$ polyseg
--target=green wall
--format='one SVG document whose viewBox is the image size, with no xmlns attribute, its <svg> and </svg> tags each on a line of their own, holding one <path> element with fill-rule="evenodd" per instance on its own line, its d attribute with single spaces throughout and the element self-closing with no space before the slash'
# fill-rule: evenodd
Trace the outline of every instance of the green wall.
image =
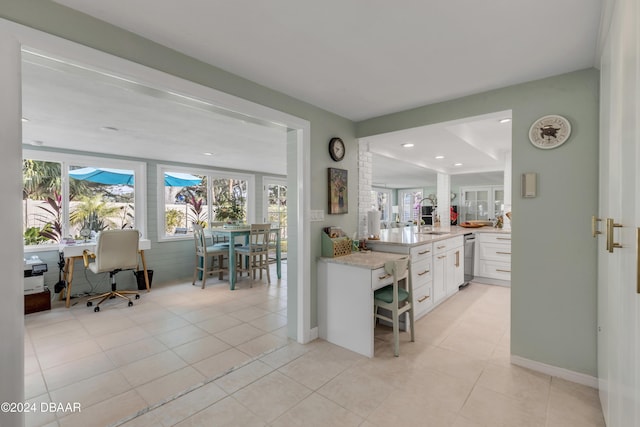
<svg viewBox="0 0 640 427">
<path fill-rule="evenodd" d="M 589 234 L 590 216 L 597 211 L 598 70 L 590 69 L 419 108 L 354 124 L 348 120 L 186 56 L 123 30 L 46 0 L 3 0 L 0 16 L 91 47 L 308 120 L 311 124 L 311 209 L 325 211 L 325 221 L 311 223 L 311 326 L 317 326 L 316 299 L 316 257 L 320 255 L 320 231 L 326 225 L 342 226 L 349 234 L 357 230 L 357 138 L 365 136 L 509 109 L 513 110 L 513 201 L 512 354 L 591 375 L 596 374 L 596 325 L 595 242 Z M 560 148 L 545 151 L 536 149 L 528 142 L 527 133 L 532 121 L 545 114 L 563 114 L 571 121 L 573 128 L 572 138 Z M 327 169 L 332 165 L 350 171 L 349 191 L 351 203 L 348 215 L 327 215 Z M 519 178 L 522 172 L 538 172 L 539 194 L 537 198 L 525 200 L 519 197 Z M 332 136 L 341 136 L 347 145 L 347 158 L 338 164 L 331 161 L 327 152 L 327 143 Z M 151 250 L 148 257 L 151 264 L 163 262 L 169 255 Z M 289 274 L 295 273 L 295 266 L 289 265 Z"/>
<path fill-rule="evenodd" d="M 315 259 L 320 256 L 320 232 L 325 225 L 336 225 L 352 232 L 357 230 L 357 145 L 354 122 L 232 74 L 150 41 L 134 34 L 47 0 L 3 0 L 0 12 L 1 17 L 132 61 L 298 117 L 311 122 L 311 139 L 310 156 L 312 160 L 310 189 L 311 209 L 327 211 L 327 167 L 336 166 L 353 171 L 350 175 L 349 192 L 352 204 L 348 215 L 325 216 L 325 222 L 315 222 L 311 224 L 311 318 L 311 327 L 317 326 L 316 297 L 316 272 Z M 328 140 L 335 136 L 340 136 L 348 147 L 345 160 L 337 164 L 330 159 L 327 149 Z M 148 254 L 148 264 L 159 264 L 172 256 L 152 249 Z M 288 283 L 294 293 L 289 295 L 291 301 L 295 301 L 296 284 L 290 279 Z M 288 274 L 290 278 L 296 277 L 296 266 L 289 263 Z M 296 322 L 290 311 L 290 324 Z"/>
<path fill-rule="evenodd" d="M 597 211 L 598 187 L 598 112 L 599 72 L 594 68 L 545 79 L 525 83 L 451 101 L 427 106 L 357 123 L 357 136 L 362 137 L 509 109 L 513 111 L 512 134 L 513 217 L 512 228 L 512 293 L 511 350 L 514 355 L 596 377 L 596 241 L 590 236 L 590 219 Z M 572 137 L 561 147 L 551 150 L 535 149 L 528 141 L 528 129 L 536 119 L 547 114 L 563 114 L 572 124 Z M 536 172 L 538 176 L 538 197 L 524 200 L 520 195 L 520 177 L 523 172 Z"/>
</svg>

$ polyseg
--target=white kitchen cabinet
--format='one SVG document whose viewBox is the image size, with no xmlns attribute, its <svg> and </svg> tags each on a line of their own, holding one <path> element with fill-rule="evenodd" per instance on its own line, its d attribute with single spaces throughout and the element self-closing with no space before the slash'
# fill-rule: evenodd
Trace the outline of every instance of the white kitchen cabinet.
<svg viewBox="0 0 640 427">
<path fill-rule="evenodd" d="M 448 297 L 456 293 L 464 280 L 464 269 L 463 240 L 462 236 L 456 237 L 434 243 L 434 274 L 433 278 L 434 298 L 434 303 L 437 304 Z"/>
<path fill-rule="evenodd" d="M 450 296 L 456 293 L 464 282 L 464 262 L 463 245 L 455 248 L 448 251 L 446 260 L 447 264 L 446 278 L 447 288 L 447 296 Z"/>
<path fill-rule="evenodd" d="M 478 261 L 474 281 L 485 283 L 506 285 L 510 284 L 511 274 L 511 235 L 508 233 L 488 233 L 482 232 L 477 234 L 477 259 Z"/>
<path fill-rule="evenodd" d="M 447 252 L 443 252 L 434 256 L 433 263 L 433 285 L 434 303 L 437 304 L 441 302 L 446 298 L 447 294 L 446 276 L 447 264 Z"/>
<path fill-rule="evenodd" d="M 477 220 L 492 220 L 501 214 L 504 203 L 504 186 L 483 186 L 481 187 L 463 187 L 460 189 L 461 197 L 460 217 L 459 222 L 463 222 Z"/>
</svg>

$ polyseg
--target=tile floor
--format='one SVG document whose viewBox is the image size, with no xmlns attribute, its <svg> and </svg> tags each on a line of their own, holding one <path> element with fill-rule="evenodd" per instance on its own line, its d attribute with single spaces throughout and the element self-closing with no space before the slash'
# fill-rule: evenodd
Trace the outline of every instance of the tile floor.
<svg viewBox="0 0 640 427">
<path fill-rule="evenodd" d="M 389 328 L 376 328 L 376 357 L 369 359 L 318 339 L 304 346 L 286 339 L 286 281 L 272 284 L 241 282 L 236 291 L 230 293 L 227 284 L 213 279 L 204 291 L 187 282 L 154 288 L 131 308 L 121 305 L 95 313 L 82 304 L 45 313 L 26 316 L 26 391 L 31 402 L 82 402 L 81 413 L 28 415 L 27 426 L 283 426 L 380 426 L 515 427 L 520 426 L 565 427 L 605 426 L 596 390 L 509 364 L 509 288 L 472 284 L 416 322 L 416 342 L 411 344 L 403 333 L 399 358 L 393 357 Z"/>
</svg>

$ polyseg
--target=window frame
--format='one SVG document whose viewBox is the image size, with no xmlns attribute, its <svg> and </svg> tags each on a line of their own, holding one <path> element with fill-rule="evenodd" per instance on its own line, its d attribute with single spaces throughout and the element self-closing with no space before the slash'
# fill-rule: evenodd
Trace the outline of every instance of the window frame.
<svg viewBox="0 0 640 427">
<path fill-rule="evenodd" d="M 392 207 L 391 199 L 392 193 L 390 189 L 378 187 L 372 187 L 371 191 L 373 192 L 380 193 L 385 193 L 387 196 L 387 200 L 385 205 L 386 211 L 388 217 L 386 218 L 381 217 L 381 221 L 383 221 L 387 222 L 391 221 L 391 205 Z M 377 199 L 373 204 L 377 206 Z M 377 193 L 376 196 L 377 198 Z"/>
<path fill-rule="evenodd" d="M 424 194 L 424 188 L 412 188 L 410 189 L 404 189 L 398 190 L 398 201 L 400 218 L 401 222 L 409 222 L 415 219 L 411 217 L 411 212 L 414 208 L 410 208 L 409 214 L 409 219 L 405 220 L 405 211 L 404 200 L 405 194 L 409 193 L 413 194 L 417 193 L 421 193 L 421 199 Z"/>
<path fill-rule="evenodd" d="M 255 175 L 250 173 L 229 171 L 212 168 L 176 166 L 165 164 L 157 164 L 156 184 L 157 192 L 157 232 L 158 242 L 169 242 L 193 239 L 193 233 L 174 235 L 166 235 L 165 228 L 164 174 L 167 172 L 175 172 L 186 173 L 194 175 L 205 175 L 208 177 L 207 182 L 207 210 L 210 218 L 212 212 L 211 197 L 211 177 L 230 179 L 239 179 L 247 181 L 247 214 L 246 221 L 250 223 L 254 222 L 255 212 Z M 209 219 L 207 228 L 210 228 L 211 221 Z"/>
<path fill-rule="evenodd" d="M 135 207 L 134 228 L 140 231 L 142 239 L 147 239 L 147 211 L 146 162 L 126 160 L 109 157 L 99 157 L 86 154 L 73 154 L 53 151 L 22 149 L 22 158 L 39 161 L 56 162 L 61 164 L 61 186 L 63 215 L 63 235 L 67 234 L 70 228 L 69 219 L 69 166 L 97 167 L 96 168 L 104 167 L 130 170 L 134 170 L 134 203 Z M 38 245 L 23 245 L 24 252 L 39 252 L 47 250 L 58 250 L 58 245 L 46 244 Z"/>
</svg>

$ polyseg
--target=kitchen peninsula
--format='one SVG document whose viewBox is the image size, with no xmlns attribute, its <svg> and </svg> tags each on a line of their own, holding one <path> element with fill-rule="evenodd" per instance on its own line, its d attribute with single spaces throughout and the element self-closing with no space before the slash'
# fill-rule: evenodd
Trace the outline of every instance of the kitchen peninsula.
<svg viewBox="0 0 640 427">
<path fill-rule="evenodd" d="M 510 230 L 500 229 L 488 226 L 477 228 L 466 228 L 457 226 L 433 228 L 427 226 L 420 229 L 414 226 L 381 230 L 380 240 L 367 240 L 367 246 L 375 251 L 404 254 L 410 255 L 414 296 L 414 315 L 417 320 L 436 306 L 457 292 L 464 281 L 465 260 L 463 236 L 471 233 L 481 236 L 476 243 L 474 265 L 476 280 L 484 283 L 508 285 L 510 278 Z"/>
<path fill-rule="evenodd" d="M 488 227 L 473 229 L 453 226 L 431 230 L 427 228 L 420 230 L 415 226 L 381 230 L 380 240 L 367 240 L 366 245 L 373 251 L 359 252 L 333 258 L 323 257 L 318 260 L 318 308 L 319 336 L 328 341 L 369 357 L 374 357 L 374 343 L 373 294 L 375 290 L 392 283 L 392 277 L 384 271 L 385 262 L 405 256 L 410 256 L 410 271 L 413 290 L 414 318 L 418 319 L 442 302 L 456 293 L 464 281 L 464 250 L 463 241 L 465 233 L 486 234 L 490 243 L 495 244 L 498 237 L 506 239 L 498 242 L 510 242 L 510 231 Z M 500 268 L 507 271 L 510 260 L 503 253 Z M 500 253 L 511 250 L 496 246 Z M 487 247 L 488 251 L 495 249 Z"/>
</svg>

